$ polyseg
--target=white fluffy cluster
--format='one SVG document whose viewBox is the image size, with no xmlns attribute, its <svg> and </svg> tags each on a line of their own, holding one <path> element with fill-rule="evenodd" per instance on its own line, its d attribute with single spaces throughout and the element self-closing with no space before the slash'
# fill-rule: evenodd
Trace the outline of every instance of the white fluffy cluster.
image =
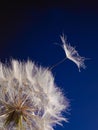
<svg viewBox="0 0 98 130">
<path fill-rule="evenodd" d="M 39 67 L 35 65 L 32 61 L 22 62 L 16 60 L 12 60 L 11 63 L 12 64 L 8 66 L 1 63 L 0 64 L 0 130 L 15 130 L 17 129 L 12 120 L 10 124 L 5 127 L 4 122 L 8 116 L 9 113 L 8 112 L 6 108 L 6 105 L 10 105 L 16 103 L 18 100 L 19 97 L 22 101 L 21 106 L 28 106 L 26 111 L 26 108 L 24 108 L 27 120 L 23 119 L 23 122 L 22 122 L 25 129 L 26 130 L 53 130 L 53 126 L 56 124 L 61 124 L 61 121 L 67 121 L 65 117 L 64 119 L 61 113 L 62 111 L 66 111 L 68 107 L 68 100 L 64 97 L 62 93 L 59 89 L 54 82 L 54 78 L 51 72 L 48 68 Z"/>
<path fill-rule="evenodd" d="M 81 57 L 78 52 L 79 51 L 75 50 L 76 49 L 69 44 L 67 44 L 66 39 L 64 36 L 65 35 L 61 36 L 61 39 L 63 44 L 63 48 L 65 52 L 66 56 L 66 58 L 67 58 L 74 62 L 77 66 L 79 70 L 80 73 L 80 68 L 84 68 L 85 70 L 86 67 L 84 63 L 85 59 L 85 57 Z"/>
</svg>

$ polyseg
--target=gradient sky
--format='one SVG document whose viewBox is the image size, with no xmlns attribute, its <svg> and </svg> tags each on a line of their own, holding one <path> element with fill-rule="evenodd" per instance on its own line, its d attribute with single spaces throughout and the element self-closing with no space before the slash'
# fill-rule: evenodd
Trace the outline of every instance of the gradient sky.
<svg viewBox="0 0 98 130">
<path fill-rule="evenodd" d="M 61 47 L 54 43 L 62 44 L 60 39 L 60 35 L 64 33 L 67 37 L 67 41 L 73 46 L 75 46 L 78 51 L 80 55 L 91 59 L 84 62 L 87 67 L 84 71 L 82 68 L 80 73 L 77 67 L 72 61 L 67 60 L 52 70 L 53 74 L 55 77 L 55 81 L 58 86 L 62 89 L 64 93 L 70 101 L 71 107 L 70 105 L 70 110 L 68 114 L 65 115 L 69 118 L 69 123 L 63 123 L 64 127 L 58 126 L 55 127 L 55 130 L 98 130 L 98 14 L 97 3 L 93 3 L 88 2 L 80 3 L 76 1 L 72 3 L 68 2 L 57 2 L 52 3 L 46 2 L 30 4 L 30 3 L 21 4 L 7 3 L 2 5 L 3 8 L 1 9 L 0 14 L 0 57 L 1 61 L 6 63 L 8 61 L 12 58 L 23 60 L 27 60 L 28 58 L 40 65 L 45 66 L 43 67 L 51 66 L 64 58 L 65 56 L 64 52 Z"/>
</svg>

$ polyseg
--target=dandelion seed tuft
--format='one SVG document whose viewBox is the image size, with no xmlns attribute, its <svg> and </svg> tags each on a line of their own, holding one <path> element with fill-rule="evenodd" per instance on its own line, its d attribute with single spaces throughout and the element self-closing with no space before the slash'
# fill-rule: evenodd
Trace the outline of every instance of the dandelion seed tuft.
<svg viewBox="0 0 98 130">
<path fill-rule="evenodd" d="M 47 68 L 44 68 L 40 66 L 36 66 L 32 61 L 23 62 L 15 60 L 11 60 L 11 64 L 9 67 L 0 63 L 0 129 L 5 130 L 53 130 L 53 126 L 56 124 L 61 124 L 61 121 L 67 121 L 67 119 L 66 118 L 62 116 L 62 112 L 67 110 L 67 109 L 69 105 L 68 101 L 63 95 L 61 91 L 59 90 L 54 81 L 54 78 L 51 71 Z"/>
<path fill-rule="evenodd" d="M 67 58 L 74 62 L 77 66 L 79 70 L 80 73 L 80 68 L 84 68 L 85 70 L 86 67 L 84 63 L 85 59 L 85 57 L 81 57 L 78 53 L 78 51 L 76 51 L 74 47 L 72 47 L 69 43 L 69 46 L 66 42 L 66 38 L 63 36 L 65 35 L 61 36 L 61 40 L 63 44 L 63 48 L 66 55 L 66 59 Z"/>
</svg>

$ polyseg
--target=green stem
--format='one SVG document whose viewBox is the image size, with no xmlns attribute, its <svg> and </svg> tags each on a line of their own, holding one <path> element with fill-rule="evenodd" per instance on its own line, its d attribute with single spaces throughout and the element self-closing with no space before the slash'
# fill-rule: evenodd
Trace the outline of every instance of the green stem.
<svg viewBox="0 0 98 130">
<path fill-rule="evenodd" d="M 23 118 L 21 114 L 20 117 L 18 126 L 18 130 L 23 130 Z"/>
</svg>

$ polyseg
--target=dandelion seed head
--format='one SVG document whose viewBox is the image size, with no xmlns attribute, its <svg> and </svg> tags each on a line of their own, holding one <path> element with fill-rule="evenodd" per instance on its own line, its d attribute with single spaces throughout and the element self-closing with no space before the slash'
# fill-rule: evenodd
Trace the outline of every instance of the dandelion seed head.
<svg viewBox="0 0 98 130">
<path fill-rule="evenodd" d="M 85 59 L 85 57 L 81 57 L 78 52 L 79 51 L 75 50 L 76 49 L 69 44 L 67 44 L 66 39 L 64 36 L 65 35 L 61 36 L 61 40 L 63 44 L 63 48 L 65 52 L 67 58 L 74 62 L 77 66 L 79 70 L 80 73 L 80 68 L 81 68 L 85 69 L 86 67 L 84 63 Z"/>
<path fill-rule="evenodd" d="M 17 130 L 17 127 L 19 127 L 19 130 L 53 130 L 53 126 L 56 124 L 60 124 L 61 126 L 61 121 L 67 121 L 67 119 L 66 118 L 62 116 L 62 112 L 67 110 L 69 103 L 67 99 L 62 93 L 55 83 L 54 78 L 51 71 L 47 68 L 44 68 L 40 66 L 35 65 L 32 61 L 23 62 L 15 60 L 12 60 L 10 66 L 2 65 L 4 64 L 0 63 L 0 129 L 5 130 Z"/>
</svg>

